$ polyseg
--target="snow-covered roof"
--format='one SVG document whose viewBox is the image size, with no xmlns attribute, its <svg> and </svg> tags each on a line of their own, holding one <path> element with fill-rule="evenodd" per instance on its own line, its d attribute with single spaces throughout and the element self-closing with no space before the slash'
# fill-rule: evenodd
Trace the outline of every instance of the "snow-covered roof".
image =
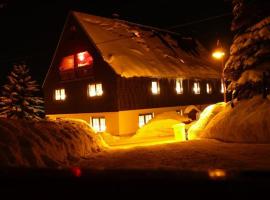
<svg viewBox="0 0 270 200">
<path fill-rule="evenodd" d="M 210 62 L 208 52 L 197 41 L 190 37 L 185 38 L 175 34 L 171 34 L 167 32 L 154 28 L 136 24 L 117 19 L 112 19 L 100 17 L 78 12 L 73 12 L 73 14 L 88 35 L 95 44 L 101 53 L 105 61 L 110 64 L 116 73 L 123 77 L 145 77 L 168 78 L 174 78 L 178 77 L 187 78 L 220 78 L 221 72 Z"/>
</svg>

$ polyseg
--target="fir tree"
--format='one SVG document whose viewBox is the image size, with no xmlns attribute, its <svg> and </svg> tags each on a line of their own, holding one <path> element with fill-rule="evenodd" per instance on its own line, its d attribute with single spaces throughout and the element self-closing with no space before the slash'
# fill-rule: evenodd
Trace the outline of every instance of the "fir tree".
<svg viewBox="0 0 270 200">
<path fill-rule="evenodd" d="M 36 96 L 39 91 L 38 84 L 33 80 L 29 74 L 29 68 L 25 65 L 15 65 L 12 71 L 8 77 L 8 83 L 2 87 L 2 95 L 0 98 L 0 116 L 15 119 L 39 120 L 44 117 L 44 103 L 43 98 Z"/>
<path fill-rule="evenodd" d="M 269 94 L 270 82 L 270 0 L 233 0 L 233 13 L 234 17 L 232 23 L 231 29 L 236 33 L 230 51 L 230 56 L 226 64 L 224 71 L 224 75 L 228 93 L 232 92 L 232 98 L 243 99 L 247 99 L 259 94 L 265 97 Z"/>
</svg>

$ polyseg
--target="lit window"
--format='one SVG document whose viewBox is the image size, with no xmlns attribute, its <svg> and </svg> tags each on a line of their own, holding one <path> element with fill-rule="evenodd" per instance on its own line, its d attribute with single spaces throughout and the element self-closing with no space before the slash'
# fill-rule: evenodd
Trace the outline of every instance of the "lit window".
<svg viewBox="0 0 270 200">
<path fill-rule="evenodd" d="M 66 96 L 65 91 L 65 89 L 56 89 L 55 92 L 55 100 L 65 100 Z"/>
<path fill-rule="evenodd" d="M 93 129 L 97 132 L 104 132 L 106 129 L 106 121 L 104 117 L 92 117 L 91 120 L 91 125 Z"/>
<path fill-rule="evenodd" d="M 149 121 L 153 118 L 153 113 L 149 113 L 147 114 L 140 114 L 139 117 L 139 127 L 141 127 L 145 125 Z"/>
<path fill-rule="evenodd" d="M 83 51 L 85 52 L 81 52 L 77 54 L 77 66 L 79 67 L 88 66 L 93 64 L 93 59 L 91 55 L 90 55 L 88 51 Z"/>
<path fill-rule="evenodd" d="M 98 84 L 89 84 L 88 87 L 88 95 L 91 97 L 98 96 L 102 96 L 103 92 L 102 85 L 101 83 L 96 83 Z"/>
<path fill-rule="evenodd" d="M 68 56 L 67 56 L 63 58 L 60 64 L 60 69 L 59 67 L 60 71 L 63 71 L 70 70 L 74 69 L 74 56 L 72 55 Z"/>
<path fill-rule="evenodd" d="M 221 81 L 221 91 L 219 92 L 224 93 L 225 89 L 225 86 L 223 81 Z"/>
<path fill-rule="evenodd" d="M 176 90 L 177 94 L 183 94 L 183 79 L 180 79 L 176 80 Z"/>
<path fill-rule="evenodd" d="M 152 81 L 152 85 L 151 89 L 153 94 L 159 94 L 160 90 L 159 87 L 159 85 L 158 81 Z"/>
<path fill-rule="evenodd" d="M 200 86 L 199 82 L 194 82 L 193 89 L 194 94 L 200 94 Z"/>
<path fill-rule="evenodd" d="M 206 86 L 206 90 L 207 94 L 212 94 L 212 85 L 209 83 L 207 83 Z"/>
</svg>

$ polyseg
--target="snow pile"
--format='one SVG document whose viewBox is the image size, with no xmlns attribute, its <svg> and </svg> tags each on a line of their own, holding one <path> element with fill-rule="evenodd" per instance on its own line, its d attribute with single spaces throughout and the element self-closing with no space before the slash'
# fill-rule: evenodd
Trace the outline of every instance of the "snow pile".
<svg viewBox="0 0 270 200">
<path fill-rule="evenodd" d="M 188 130 L 188 138 L 190 139 L 194 139 L 200 136 L 200 135 L 204 130 L 207 125 L 212 118 L 217 114 L 224 108 L 226 104 L 222 102 L 220 103 L 219 103 L 206 107 L 200 115 L 199 120 L 197 121 L 193 124 L 191 126 Z"/>
<path fill-rule="evenodd" d="M 136 131 L 138 132 L 132 137 L 136 139 L 140 138 L 143 139 L 150 138 L 169 137 L 174 136 L 174 131 L 173 129 L 174 125 L 178 124 L 182 122 L 190 122 L 191 120 L 186 116 L 182 116 L 173 111 L 170 112 L 165 112 L 158 115 L 157 115 L 145 125 Z"/>
<path fill-rule="evenodd" d="M 101 151 L 103 146 L 101 138 L 91 130 L 87 123 L 80 121 L 68 120 L 46 121 L 32 121 L 12 120 L 8 120 L 4 118 L 0 118 L 0 166 L 7 166 L 44 167 L 53 167 L 68 166 L 80 158 L 88 154 Z"/>
<path fill-rule="evenodd" d="M 203 78 L 207 77 L 212 78 L 220 78 L 220 70 L 214 67 L 209 58 L 209 54 L 205 48 L 203 48 L 201 44 L 193 38 L 189 37 L 183 37 L 159 30 L 155 28 L 149 27 L 115 19 L 110 19 L 77 12 L 73 12 L 73 14 L 85 31 L 93 41 L 102 54 L 105 61 L 110 64 L 114 71 L 118 74 L 126 78 L 133 77 L 139 77 L 176 78 L 180 77 L 185 78 Z"/>
<path fill-rule="evenodd" d="M 209 123 L 206 127 L 204 131 L 201 135 L 202 138 L 210 138 L 217 139 L 229 142 L 254 143 L 270 143 L 270 98 L 263 99 L 261 96 L 256 96 L 251 99 L 247 100 L 242 100 L 233 108 L 230 107 L 228 103 Z"/>
</svg>

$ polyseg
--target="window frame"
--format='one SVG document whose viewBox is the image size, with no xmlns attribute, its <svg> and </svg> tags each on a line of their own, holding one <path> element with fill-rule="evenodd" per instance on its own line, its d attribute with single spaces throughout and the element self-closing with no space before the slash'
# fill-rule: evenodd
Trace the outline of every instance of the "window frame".
<svg viewBox="0 0 270 200">
<path fill-rule="evenodd" d="M 194 95 L 200 95 L 201 93 L 201 89 L 200 82 L 198 81 L 194 81 L 193 84 L 192 91 Z M 197 84 L 198 91 L 195 90 L 195 85 Z"/>
<path fill-rule="evenodd" d="M 65 101 L 67 96 L 66 93 L 65 88 L 58 88 L 54 90 L 54 100 L 57 101 Z"/>
<path fill-rule="evenodd" d="M 206 85 L 206 94 L 210 95 L 213 94 L 213 85 L 211 83 L 207 82 Z"/>
<path fill-rule="evenodd" d="M 151 83 L 151 89 L 152 95 L 159 95 L 160 93 L 160 84 L 158 80 L 152 80 Z M 153 83 L 156 83 L 156 87 L 154 92 Z"/>
<path fill-rule="evenodd" d="M 103 96 L 104 93 L 103 86 L 102 82 L 98 82 L 94 83 L 89 83 L 87 86 L 87 94 L 89 98 L 99 97 Z M 95 90 L 95 94 L 93 95 L 91 95 L 91 86 L 94 86 Z M 101 85 L 101 93 L 99 92 L 98 94 L 97 85 Z"/>
<path fill-rule="evenodd" d="M 178 79 L 176 79 L 175 86 L 176 93 L 179 95 L 184 94 L 184 87 L 183 82 L 184 82 L 182 78 Z M 179 85 L 179 89 L 178 87 Z"/>
<path fill-rule="evenodd" d="M 106 118 L 103 116 L 92 116 L 90 119 L 91 124 L 90 124 L 94 131 L 99 133 L 101 132 L 105 132 L 107 128 L 106 123 Z M 98 129 L 96 129 L 96 127 L 94 125 L 94 120 L 98 119 L 96 120 L 98 120 Z M 101 124 L 101 120 L 104 120 L 104 129 L 103 129 Z"/>
<path fill-rule="evenodd" d="M 151 120 L 154 118 L 154 113 L 152 112 L 153 113 L 149 113 L 139 114 L 138 117 L 138 124 L 139 128 L 143 127 L 145 125 Z M 140 117 L 143 117 L 143 124 L 140 123 Z M 146 118 L 147 116 L 151 116 L 151 118 L 147 120 Z"/>
</svg>

